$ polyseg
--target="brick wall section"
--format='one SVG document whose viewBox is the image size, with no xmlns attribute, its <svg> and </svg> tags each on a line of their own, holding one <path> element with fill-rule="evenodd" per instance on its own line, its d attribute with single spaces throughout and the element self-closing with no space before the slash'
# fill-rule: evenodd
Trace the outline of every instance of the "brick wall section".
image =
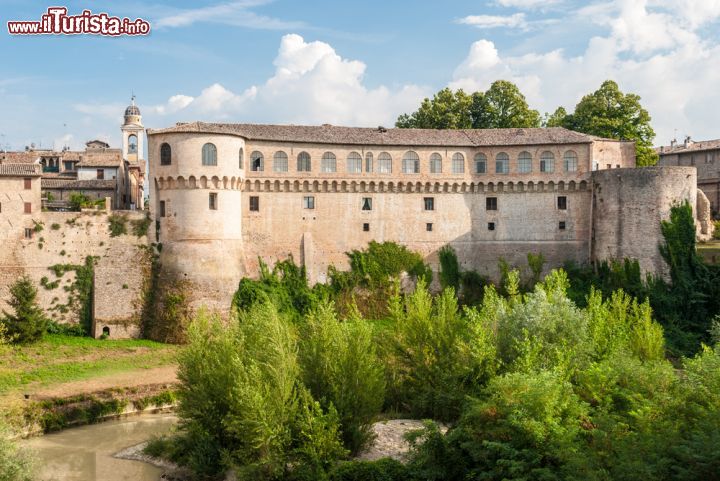
<svg viewBox="0 0 720 481">
<path fill-rule="evenodd" d="M 73 311 L 64 313 L 52 307 L 68 304 L 68 293 L 64 288 L 71 285 L 76 277 L 72 270 L 59 278 L 48 268 L 58 264 L 84 264 L 86 256 L 97 256 L 95 291 L 95 301 L 96 313 L 102 320 L 125 323 L 138 321 L 144 277 L 149 271 L 147 252 L 148 240 L 146 236 L 139 238 L 132 234 L 130 221 L 143 219 L 145 214 L 141 212 L 114 212 L 128 217 L 128 234 L 115 237 L 110 237 L 108 215 L 103 211 L 93 212 L 35 212 L 22 221 L 32 224 L 32 220 L 43 225 L 42 231 L 34 233 L 32 239 L 24 239 L 24 227 L 0 227 L 0 236 L 4 241 L 4 248 L 0 250 L 0 309 L 7 309 L 6 301 L 9 296 L 9 288 L 18 277 L 24 274 L 29 275 L 38 288 L 38 301 L 50 317 L 61 323 L 76 323 L 79 319 Z M 39 284 L 44 276 L 51 282 L 59 280 L 60 284 L 57 288 L 47 289 Z M 111 338 L 115 336 L 111 328 Z M 54 224 L 60 227 L 53 230 Z M 125 283 L 129 288 L 123 289 Z M 99 330 L 102 334 L 102 325 Z"/>
<path fill-rule="evenodd" d="M 668 220 L 672 205 L 687 200 L 694 209 L 696 200 L 696 169 L 692 167 L 647 167 L 638 169 L 617 169 L 593 172 L 594 195 L 593 204 L 593 223 L 594 229 L 593 260 L 633 258 L 638 259 L 643 272 L 667 274 L 667 266 L 659 253 L 658 246 L 662 241 L 661 220 Z"/>
</svg>

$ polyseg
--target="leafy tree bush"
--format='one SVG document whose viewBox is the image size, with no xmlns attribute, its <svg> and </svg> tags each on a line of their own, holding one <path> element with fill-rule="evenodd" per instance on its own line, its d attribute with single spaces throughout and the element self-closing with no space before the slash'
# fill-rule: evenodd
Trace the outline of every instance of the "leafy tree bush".
<svg viewBox="0 0 720 481">
<path fill-rule="evenodd" d="M 0 426 L 0 479 L 4 481 L 32 481 L 35 479 L 33 465 L 33 461 L 28 451 L 17 446 L 14 442 L 10 440 L 7 428 Z"/>
<path fill-rule="evenodd" d="M 307 317 L 302 330 L 301 361 L 304 382 L 314 397 L 319 400 L 325 409 L 335 408 L 339 416 L 344 444 L 352 452 L 358 452 L 371 438 L 370 425 L 383 406 L 385 384 L 383 367 L 376 354 L 371 326 L 365 321 L 358 318 L 343 322 L 337 320 L 332 304 L 327 302 L 320 305 Z"/>
<path fill-rule="evenodd" d="M 375 461 L 353 461 L 340 464 L 331 472 L 330 481 L 411 481 L 416 479 L 410 472 L 408 468 L 400 462 L 390 458 L 385 458 Z"/>
<path fill-rule="evenodd" d="M 47 330 L 47 318 L 37 302 L 37 290 L 29 277 L 23 276 L 13 283 L 10 289 L 11 298 L 7 302 L 13 310 L 13 314 L 3 311 L 2 323 L 9 339 L 15 343 L 30 343 L 39 340 Z"/>
<path fill-rule="evenodd" d="M 87 207 L 91 205 L 91 201 L 89 197 L 81 193 L 75 192 L 69 194 L 69 202 L 71 209 L 75 211 L 79 211 L 83 208 Z"/>
<path fill-rule="evenodd" d="M 414 293 L 406 297 L 403 310 L 397 297 L 393 302 L 392 312 L 395 328 L 386 348 L 387 369 L 389 377 L 390 395 L 389 403 L 415 416 L 444 420 L 454 420 L 459 413 L 464 398 L 487 380 L 494 370 L 493 360 L 495 355 L 489 332 L 478 315 L 471 310 L 469 323 L 458 311 L 457 300 L 452 289 L 445 289 L 435 300 L 431 297 L 424 283 L 419 282 Z"/>
<path fill-rule="evenodd" d="M 440 284 L 442 288 L 453 288 L 457 293 L 460 290 L 461 274 L 460 268 L 456 253 L 452 247 L 447 245 L 440 249 L 438 253 L 440 265 L 440 272 L 439 276 L 440 280 Z"/>
</svg>

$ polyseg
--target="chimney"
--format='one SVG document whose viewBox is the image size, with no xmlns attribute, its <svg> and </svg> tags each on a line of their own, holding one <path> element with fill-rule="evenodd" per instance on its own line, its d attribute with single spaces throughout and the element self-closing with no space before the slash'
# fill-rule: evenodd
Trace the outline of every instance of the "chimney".
<svg viewBox="0 0 720 481">
<path fill-rule="evenodd" d="M 672 141 L 671 139 L 670 147 L 673 148 L 675 147 L 677 143 L 677 139 L 673 139 Z"/>
<path fill-rule="evenodd" d="M 684 145 L 686 148 L 693 143 L 691 138 L 688 134 L 685 138 L 684 143 Z"/>
</svg>

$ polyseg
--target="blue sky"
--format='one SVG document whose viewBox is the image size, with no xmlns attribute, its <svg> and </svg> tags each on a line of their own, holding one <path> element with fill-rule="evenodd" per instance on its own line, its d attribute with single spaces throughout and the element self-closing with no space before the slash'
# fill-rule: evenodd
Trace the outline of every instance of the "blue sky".
<svg viewBox="0 0 720 481">
<path fill-rule="evenodd" d="M 616 79 L 623 90 L 638 93 L 652 115 L 658 144 L 689 134 L 698 139 L 720 137 L 716 116 L 720 102 L 720 46 L 719 33 L 720 0 L 598 0 L 590 3 L 567 0 L 410 1 L 212 0 L 194 2 L 116 1 L 67 2 L 71 15 L 84 9 L 151 21 L 153 32 L 147 37 L 106 38 L 94 36 L 10 36 L 4 25 L 9 20 L 37 20 L 50 4 L 29 0 L 0 0 L 0 61 L 0 105 L 4 106 L 0 124 L 0 143 L 15 150 L 33 142 L 49 148 L 70 144 L 75 149 L 91 138 L 102 138 L 118 146 L 120 118 L 132 91 L 136 94 L 147 127 L 163 127 L 181 120 L 295 123 L 330 123 L 348 125 L 391 125 L 398 114 L 415 109 L 421 99 L 446 86 L 469 90 L 486 89 L 493 80 L 503 78 L 517 82 L 533 107 L 545 113 L 562 104 L 571 110 L 581 96 L 595 89 L 606 77 Z"/>
</svg>

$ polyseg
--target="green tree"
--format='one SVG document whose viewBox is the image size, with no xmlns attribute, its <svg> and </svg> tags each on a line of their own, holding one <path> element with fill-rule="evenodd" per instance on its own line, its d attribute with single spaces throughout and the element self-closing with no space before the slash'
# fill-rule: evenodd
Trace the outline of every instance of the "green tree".
<svg viewBox="0 0 720 481">
<path fill-rule="evenodd" d="M 564 107 L 559 107 L 551 114 L 546 113 L 543 120 L 543 127 L 563 127 L 566 118 L 568 114 Z"/>
<path fill-rule="evenodd" d="M 522 128 L 541 127 L 541 117 L 537 110 L 530 109 L 525 97 L 516 85 L 506 80 L 496 80 L 486 92 L 475 92 L 472 96 L 471 116 L 472 120 L 472 127 L 477 129 L 498 128 Z"/>
<path fill-rule="evenodd" d="M 471 107 L 473 99 L 461 89 L 454 92 L 448 87 L 436 93 L 432 99 L 425 98 L 416 112 L 400 115 L 396 123 L 396 127 L 401 128 L 451 129 L 465 129 L 472 128 Z"/>
<path fill-rule="evenodd" d="M 45 332 L 47 327 L 47 319 L 44 313 L 37 303 L 37 290 L 29 277 L 23 276 L 16 281 L 10 288 L 11 299 L 7 302 L 14 309 L 14 314 L 3 311 L 2 323 L 7 336 L 10 341 L 16 343 L 29 343 L 39 340 Z"/>
<path fill-rule="evenodd" d="M 650 124 L 651 118 L 648 112 L 640 104 L 641 97 L 631 93 L 625 94 L 621 92 L 616 82 L 607 79 L 598 90 L 583 97 L 576 107 L 574 113 L 566 116 L 562 124 L 565 128 L 588 134 L 607 138 L 632 141 L 636 141 L 636 161 L 638 166 L 647 166 L 656 164 L 658 157 L 657 153 L 651 148 L 655 133 Z"/>
</svg>

